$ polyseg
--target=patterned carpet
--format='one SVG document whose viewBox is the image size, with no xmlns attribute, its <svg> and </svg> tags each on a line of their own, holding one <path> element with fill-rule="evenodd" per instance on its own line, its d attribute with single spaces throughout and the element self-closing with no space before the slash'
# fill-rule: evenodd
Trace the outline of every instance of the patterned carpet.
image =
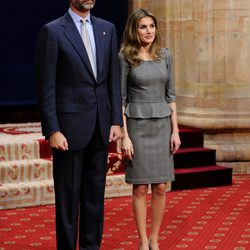
<svg viewBox="0 0 250 250">
<path fill-rule="evenodd" d="M 233 186 L 228 186 L 177 191 L 172 191 L 167 193 L 167 201 L 164 219 L 160 233 L 160 250 L 182 249 L 195 250 L 209 249 L 228 250 L 245 250 L 250 249 L 250 175 L 238 175 L 233 177 Z M 0 211 L 0 250 L 29 250 L 33 249 L 42 250 L 51 250 L 55 248 L 54 206 L 51 205 Z M 105 201 L 105 225 L 103 238 L 103 242 L 101 250 L 133 250 L 138 248 L 138 239 L 132 214 L 130 197 L 121 197 L 117 198 L 107 198 Z M 150 200 L 150 194 L 147 199 Z"/>
</svg>

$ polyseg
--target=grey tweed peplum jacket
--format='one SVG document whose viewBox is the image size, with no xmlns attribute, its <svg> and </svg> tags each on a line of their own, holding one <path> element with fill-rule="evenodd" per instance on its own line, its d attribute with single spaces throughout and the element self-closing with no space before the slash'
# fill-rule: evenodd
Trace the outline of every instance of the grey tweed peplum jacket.
<svg viewBox="0 0 250 250">
<path fill-rule="evenodd" d="M 171 115 L 172 111 L 168 103 L 175 102 L 176 99 L 175 92 L 172 69 L 172 60 L 171 55 L 168 49 L 162 48 L 161 53 L 162 55 L 160 61 L 143 61 L 138 67 L 130 67 L 125 60 L 122 55 L 120 55 L 121 71 L 121 77 L 123 105 L 125 108 L 125 113 L 127 117 L 134 118 L 163 118 Z"/>
</svg>

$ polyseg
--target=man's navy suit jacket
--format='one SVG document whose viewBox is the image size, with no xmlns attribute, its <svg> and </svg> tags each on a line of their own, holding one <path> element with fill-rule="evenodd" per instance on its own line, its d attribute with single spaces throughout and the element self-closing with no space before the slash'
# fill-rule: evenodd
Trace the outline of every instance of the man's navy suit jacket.
<svg viewBox="0 0 250 250">
<path fill-rule="evenodd" d="M 65 15 L 45 25 L 41 30 L 38 40 L 36 55 L 36 77 L 38 92 L 38 102 L 40 113 L 43 133 L 47 138 L 53 131 L 61 131 L 69 142 L 69 149 L 81 149 L 91 140 L 96 123 L 98 118 L 104 143 L 108 143 L 108 139 L 111 125 L 122 125 L 121 91 L 120 88 L 120 72 L 117 48 L 117 41 L 116 30 L 113 24 L 97 17 L 91 16 L 91 21 L 93 25 L 96 47 L 97 73 L 97 81 L 95 78 L 81 37 L 70 15 L 67 12 Z"/>
</svg>

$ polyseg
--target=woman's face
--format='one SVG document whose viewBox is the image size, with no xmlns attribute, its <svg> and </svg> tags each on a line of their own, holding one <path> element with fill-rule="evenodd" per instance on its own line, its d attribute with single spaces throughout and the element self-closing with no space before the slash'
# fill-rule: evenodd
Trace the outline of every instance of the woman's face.
<svg viewBox="0 0 250 250">
<path fill-rule="evenodd" d="M 144 17 L 140 19 L 137 31 L 139 39 L 143 47 L 144 46 L 149 45 L 154 41 L 155 37 L 156 29 L 154 21 L 151 17 Z"/>
</svg>

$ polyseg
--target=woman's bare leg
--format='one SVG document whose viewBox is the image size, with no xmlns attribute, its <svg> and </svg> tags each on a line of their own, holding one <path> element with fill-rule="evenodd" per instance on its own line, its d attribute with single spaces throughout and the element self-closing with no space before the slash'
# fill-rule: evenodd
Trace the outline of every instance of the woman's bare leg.
<svg viewBox="0 0 250 250">
<path fill-rule="evenodd" d="M 157 250 L 159 249 L 158 244 L 159 232 L 162 221 L 162 220 L 164 214 L 166 198 L 166 183 L 162 183 L 158 184 L 152 184 L 151 188 L 152 188 L 151 208 L 151 231 L 149 239 L 151 248 L 153 250 Z"/>
<path fill-rule="evenodd" d="M 132 196 L 133 210 L 135 218 L 136 225 L 140 241 L 139 245 L 139 249 L 142 250 L 148 250 L 148 241 L 146 229 L 147 219 L 147 202 L 146 197 L 147 199 L 148 185 L 144 184 L 142 185 L 133 185 L 133 194 Z"/>
</svg>

